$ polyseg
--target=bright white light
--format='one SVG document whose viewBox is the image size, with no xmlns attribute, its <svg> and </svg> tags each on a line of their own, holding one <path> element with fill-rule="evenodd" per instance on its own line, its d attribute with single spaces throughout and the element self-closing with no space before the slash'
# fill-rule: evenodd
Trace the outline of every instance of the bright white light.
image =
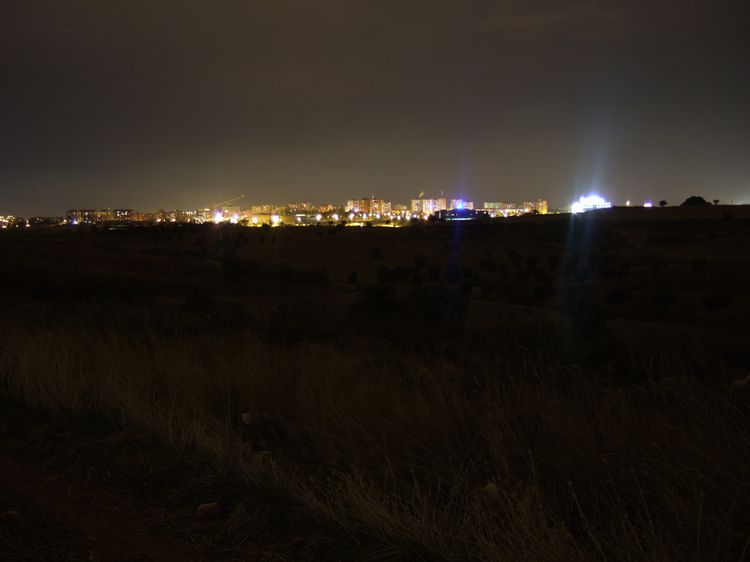
<svg viewBox="0 0 750 562">
<path fill-rule="evenodd" d="M 271 224 L 276 225 L 280 222 L 280 216 L 276 214 L 270 216 Z"/>
<path fill-rule="evenodd" d="M 252 224 L 258 224 L 258 218 L 257 216 L 253 216 L 251 219 Z"/>
<path fill-rule="evenodd" d="M 355 214 L 354 213 L 350 213 L 348 216 L 349 219 L 352 220 L 355 218 Z"/>
<path fill-rule="evenodd" d="M 652 202 L 645 202 L 643 206 L 646 208 L 650 208 L 654 206 L 653 205 Z"/>
<path fill-rule="evenodd" d="M 223 214 L 219 211 L 217 211 L 214 215 L 213 221 L 215 224 L 219 224 L 223 219 Z"/>
<path fill-rule="evenodd" d="M 627 200 L 626 203 L 626 207 L 629 207 L 630 205 L 630 200 Z"/>
<path fill-rule="evenodd" d="M 230 222 L 233 224 L 237 224 L 239 220 L 239 215 L 237 214 L 233 214 L 230 219 Z"/>
<path fill-rule="evenodd" d="M 333 213 L 332 218 L 334 221 L 338 221 L 339 220 L 339 216 L 338 214 L 334 214 Z"/>
<path fill-rule="evenodd" d="M 316 217 L 316 221 L 320 222 L 322 220 L 322 216 L 321 214 L 317 214 Z"/>
<path fill-rule="evenodd" d="M 596 209 L 611 208 L 611 203 L 597 195 L 590 195 L 588 196 L 581 196 L 579 200 L 571 205 L 571 213 L 578 213 Z"/>
</svg>

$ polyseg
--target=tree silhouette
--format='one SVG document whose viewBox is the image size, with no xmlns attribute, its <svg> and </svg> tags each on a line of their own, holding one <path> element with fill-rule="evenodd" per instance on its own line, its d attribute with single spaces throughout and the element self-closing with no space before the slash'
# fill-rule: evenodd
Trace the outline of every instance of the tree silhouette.
<svg viewBox="0 0 750 562">
<path fill-rule="evenodd" d="M 659 201 L 659 206 L 662 208 L 666 207 L 668 203 L 667 202 L 666 200 L 663 200 Z"/>
<path fill-rule="evenodd" d="M 714 205 L 718 205 L 719 203 L 719 199 L 714 199 L 713 202 Z"/>
</svg>

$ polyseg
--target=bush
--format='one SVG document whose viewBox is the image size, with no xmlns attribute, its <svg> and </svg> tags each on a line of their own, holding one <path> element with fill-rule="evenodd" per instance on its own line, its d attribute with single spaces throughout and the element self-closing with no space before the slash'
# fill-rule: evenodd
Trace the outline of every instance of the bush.
<svg viewBox="0 0 750 562">
<path fill-rule="evenodd" d="M 702 197 L 698 196 L 690 196 L 680 205 L 684 207 L 697 206 L 710 206 L 711 204 Z"/>
</svg>

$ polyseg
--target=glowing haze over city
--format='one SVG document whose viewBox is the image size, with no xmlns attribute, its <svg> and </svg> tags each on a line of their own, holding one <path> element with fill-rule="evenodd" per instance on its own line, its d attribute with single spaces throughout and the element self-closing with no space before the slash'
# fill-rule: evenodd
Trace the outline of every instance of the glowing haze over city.
<svg viewBox="0 0 750 562">
<path fill-rule="evenodd" d="M 407 205 L 421 193 L 479 202 L 548 200 L 551 208 L 568 208 L 578 197 L 596 192 L 613 204 L 666 200 L 675 205 L 692 194 L 738 203 L 750 201 L 750 111 L 742 19 L 727 5 L 704 2 L 550 2 L 368 1 L 78 2 L 4 1 L 0 26 L 3 87 L 0 93 L 0 215 L 61 215 L 69 208 L 199 209 L 246 193 L 246 203 L 279 205 L 296 200 L 338 204 L 372 195 Z"/>
</svg>

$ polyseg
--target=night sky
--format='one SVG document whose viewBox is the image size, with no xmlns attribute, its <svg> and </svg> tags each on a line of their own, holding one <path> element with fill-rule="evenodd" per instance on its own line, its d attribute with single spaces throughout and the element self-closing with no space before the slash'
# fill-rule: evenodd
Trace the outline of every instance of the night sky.
<svg viewBox="0 0 750 562">
<path fill-rule="evenodd" d="M 654 199 L 678 203 L 691 194 L 750 203 L 750 66 L 745 52 L 750 46 L 740 2 L 642 1 L 333 0 L 151 1 L 1 0 L 0 11 L 0 214 L 59 214 L 70 207 L 197 208 L 245 193 L 247 202 L 339 202 L 372 194 L 403 202 L 423 191 L 428 195 L 464 196 L 475 201 L 547 198 L 553 206 L 567 205 L 575 196 L 596 189 L 615 201 Z"/>
</svg>

